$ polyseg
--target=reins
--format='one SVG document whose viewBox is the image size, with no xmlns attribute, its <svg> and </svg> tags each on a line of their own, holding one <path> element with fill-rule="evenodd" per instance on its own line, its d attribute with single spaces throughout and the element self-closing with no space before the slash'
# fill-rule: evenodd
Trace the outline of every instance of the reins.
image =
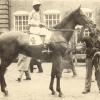
<svg viewBox="0 0 100 100">
<path fill-rule="evenodd" d="M 47 29 L 51 31 L 55 31 L 66 32 L 73 32 L 78 29 L 60 29 L 50 28 L 44 27 Z M 44 36 L 44 35 L 35 34 L 35 35 Z M 30 34 L 32 34 L 31 32 Z"/>
<path fill-rule="evenodd" d="M 73 32 L 77 29 L 72 30 L 74 29 L 58 29 L 50 28 L 46 28 L 51 31 L 55 31 L 68 32 Z"/>
</svg>

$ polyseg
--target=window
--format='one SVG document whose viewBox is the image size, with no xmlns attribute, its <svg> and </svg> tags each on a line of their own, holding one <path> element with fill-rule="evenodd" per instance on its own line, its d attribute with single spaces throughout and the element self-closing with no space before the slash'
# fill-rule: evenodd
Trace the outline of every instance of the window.
<svg viewBox="0 0 100 100">
<path fill-rule="evenodd" d="M 23 32 L 27 31 L 28 23 L 28 13 L 24 11 L 18 11 L 14 13 L 14 29 L 17 31 L 25 31 Z"/>
<path fill-rule="evenodd" d="M 48 27 L 52 27 L 59 23 L 61 20 L 60 12 L 57 10 L 48 10 L 44 12 L 44 21 L 47 26 Z"/>
</svg>

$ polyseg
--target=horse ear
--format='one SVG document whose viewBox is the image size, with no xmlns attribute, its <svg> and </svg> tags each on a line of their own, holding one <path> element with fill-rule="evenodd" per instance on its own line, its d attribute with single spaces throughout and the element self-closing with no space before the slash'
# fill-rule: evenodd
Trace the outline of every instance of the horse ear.
<svg viewBox="0 0 100 100">
<path fill-rule="evenodd" d="M 81 8 L 81 3 L 80 5 L 77 10 L 80 10 Z"/>
<path fill-rule="evenodd" d="M 81 10 L 81 3 L 79 7 Z"/>
<path fill-rule="evenodd" d="M 76 12 L 80 12 L 81 8 L 81 4 L 76 10 Z"/>
</svg>

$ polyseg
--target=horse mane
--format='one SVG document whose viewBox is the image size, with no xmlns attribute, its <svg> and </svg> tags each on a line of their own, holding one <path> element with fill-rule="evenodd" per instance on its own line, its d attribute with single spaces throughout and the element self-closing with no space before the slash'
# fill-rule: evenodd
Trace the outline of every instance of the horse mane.
<svg viewBox="0 0 100 100">
<path fill-rule="evenodd" d="M 58 29 L 61 29 L 65 27 L 66 26 L 66 22 L 69 22 L 76 10 L 74 11 L 73 11 L 70 13 L 67 12 L 66 11 L 65 16 L 60 23 L 59 23 L 52 28 Z"/>
</svg>

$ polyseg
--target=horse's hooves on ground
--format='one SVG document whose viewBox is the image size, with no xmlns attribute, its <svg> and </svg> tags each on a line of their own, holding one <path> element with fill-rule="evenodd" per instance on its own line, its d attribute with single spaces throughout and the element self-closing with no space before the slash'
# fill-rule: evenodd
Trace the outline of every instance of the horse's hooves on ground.
<svg viewBox="0 0 100 100">
<path fill-rule="evenodd" d="M 4 94 L 6 95 L 4 96 L 8 96 L 8 91 L 6 90 Z"/>
<path fill-rule="evenodd" d="M 52 95 L 56 95 L 56 92 L 52 92 Z"/>
<path fill-rule="evenodd" d="M 63 97 L 63 93 L 59 93 L 59 97 Z"/>
</svg>

